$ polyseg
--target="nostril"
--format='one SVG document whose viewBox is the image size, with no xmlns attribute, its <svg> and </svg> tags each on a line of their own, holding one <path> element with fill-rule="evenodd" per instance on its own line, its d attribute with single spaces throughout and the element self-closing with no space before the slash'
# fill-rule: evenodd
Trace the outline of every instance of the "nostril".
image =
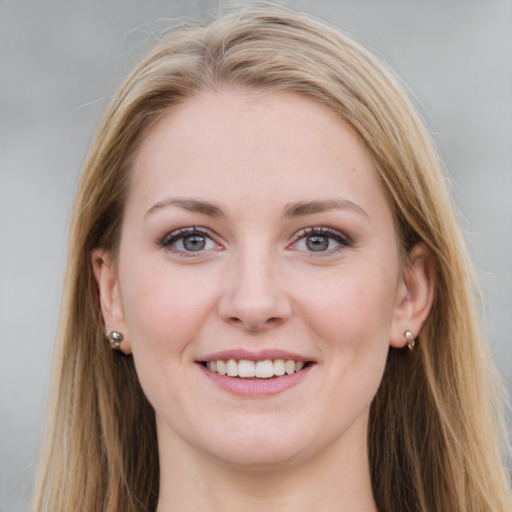
<svg viewBox="0 0 512 512">
<path fill-rule="evenodd" d="M 219 317 L 233 326 L 242 327 L 252 331 L 264 330 L 269 328 L 278 326 L 290 316 L 291 306 L 289 298 L 277 284 L 277 280 L 268 275 L 267 269 L 259 269 L 254 267 L 251 261 L 249 267 L 240 269 L 241 274 L 236 273 L 236 279 L 227 282 L 226 287 L 218 301 L 217 310 Z M 262 274 L 263 270 L 267 273 Z"/>
<path fill-rule="evenodd" d="M 233 325 L 241 326 L 251 331 L 258 331 L 265 330 L 279 326 L 282 323 L 283 319 L 276 317 L 272 317 L 265 320 L 260 320 L 255 318 L 251 318 L 245 319 L 241 318 L 233 317 L 232 321 Z"/>
</svg>

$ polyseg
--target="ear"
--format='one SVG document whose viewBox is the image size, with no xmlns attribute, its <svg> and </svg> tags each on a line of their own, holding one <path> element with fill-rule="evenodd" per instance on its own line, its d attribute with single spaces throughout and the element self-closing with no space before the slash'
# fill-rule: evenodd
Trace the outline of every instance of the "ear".
<svg viewBox="0 0 512 512">
<path fill-rule="evenodd" d="M 399 284 L 395 306 L 390 343 L 392 347 L 401 348 L 407 346 L 407 340 L 404 335 L 405 330 L 411 331 L 414 337 L 418 336 L 431 310 L 434 293 L 434 267 L 432 258 L 429 249 L 422 243 L 417 243 L 408 255 Z"/>
<path fill-rule="evenodd" d="M 98 286 L 101 309 L 107 334 L 112 331 L 117 331 L 122 333 L 124 338 L 120 346 L 120 350 L 126 354 L 131 354 L 131 345 L 125 321 L 124 311 L 119 286 L 116 266 L 108 252 L 102 249 L 95 249 L 92 253 L 92 263 L 94 275 Z"/>
</svg>

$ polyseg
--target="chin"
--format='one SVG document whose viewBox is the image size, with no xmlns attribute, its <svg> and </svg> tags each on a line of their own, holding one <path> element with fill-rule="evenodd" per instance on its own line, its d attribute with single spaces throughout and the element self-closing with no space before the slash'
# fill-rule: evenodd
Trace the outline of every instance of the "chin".
<svg viewBox="0 0 512 512">
<path fill-rule="evenodd" d="M 277 469 L 281 467 L 286 467 L 303 461 L 320 449 L 319 442 L 303 422 L 301 429 L 299 419 L 287 417 L 286 421 L 276 421 L 276 418 L 268 418 L 268 422 L 257 420 L 252 421 L 248 420 L 237 422 L 236 429 L 221 427 L 209 432 L 209 438 L 205 439 L 204 448 L 217 460 L 225 464 L 249 470 Z M 295 428 L 291 428 L 290 420 L 295 421 Z"/>
<path fill-rule="evenodd" d="M 300 461 L 303 457 L 303 449 L 285 444 L 285 446 L 282 441 L 278 443 L 271 443 L 267 442 L 265 447 L 259 442 L 241 442 L 231 443 L 227 449 L 221 451 L 217 449 L 211 454 L 222 464 L 237 468 L 241 470 L 254 471 L 275 470 L 287 467 Z"/>
</svg>

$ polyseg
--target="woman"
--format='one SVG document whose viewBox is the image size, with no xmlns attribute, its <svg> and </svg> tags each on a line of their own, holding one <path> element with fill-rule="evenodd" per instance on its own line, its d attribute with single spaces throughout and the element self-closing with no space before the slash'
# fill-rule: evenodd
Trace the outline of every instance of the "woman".
<svg viewBox="0 0 512 512">
<path fill-rule="evenodd" d="M 204 24 L 184 26 L 168 34 L 129 76 L 108 109 L 89 154 L 76 199 L 47 441 L 33 510 L 284 510 L 430 511 L 511 510 L 509 488 L 500 453 L 500 388 L 479 328 L 472 270 L 437 156 L 428 135 L 396 80 L 365 49 L 323 24 L 286 10 L 248 10 L 222 15 Z"/>
</svg>

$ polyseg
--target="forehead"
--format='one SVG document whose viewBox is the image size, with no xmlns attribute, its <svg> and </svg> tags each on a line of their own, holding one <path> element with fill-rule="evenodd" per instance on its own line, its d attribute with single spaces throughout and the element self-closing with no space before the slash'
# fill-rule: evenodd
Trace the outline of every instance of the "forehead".
<svg viewBox="0 0 512 512">
<path fill-rule="evenodd" d="M 272 198 L 275 204 L 292 201 L 316 199 L 339 194 L 369 205 L 386 202 L 370 153 L 356 133 L 324 105 L 291 92 L 266 93 L 235 90 L 205 91 L 177 106 L 155 125 L 145 137 L 136 156 L 129 201 L 145 202 L 147 207 L 167 194 L 194 196 L 247 207 L 249 202 Z"/>
</svg>

